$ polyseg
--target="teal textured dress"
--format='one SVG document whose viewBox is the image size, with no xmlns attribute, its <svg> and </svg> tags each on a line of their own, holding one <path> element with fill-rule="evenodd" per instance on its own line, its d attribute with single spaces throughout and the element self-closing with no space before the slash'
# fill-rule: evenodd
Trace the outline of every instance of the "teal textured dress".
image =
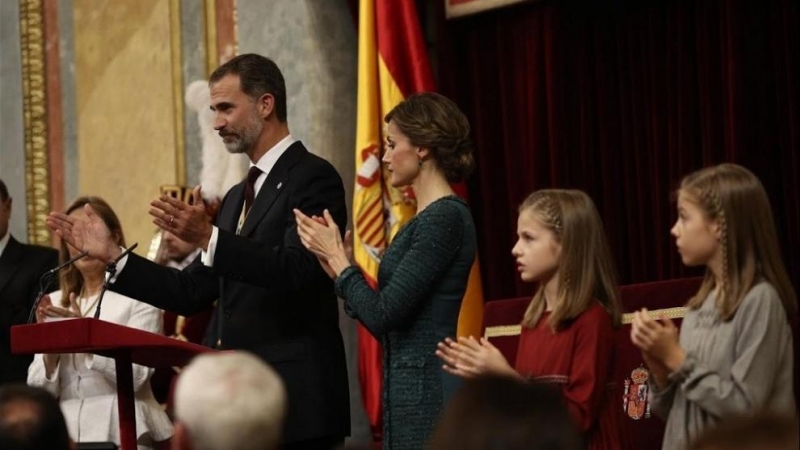
<svg viewBox="0 0 800 450">
<path fill-rule="evenodd" d="M 336 293 L 345 300 L 344 309 L 349 316 L 357 319 L 381 342 L 383 350 L 383 367 L 384 449 L 421 449 L 426 443 L 446 400 L 459 385 L 459 380 L 443 371 L 435 352 L 437 342 L 455 336 L 458 316 L 469 275 L 476 253 L 476 239 L 474 225 L 466 204 L 456 196 L 447 196 L 435 201 L 408 222 L 395 237 L 383 256 L 378 272 L 378 291 L 370 288 L 358 267 L 352 266 L 344 270 L 336 280 Z"/>
</svg>

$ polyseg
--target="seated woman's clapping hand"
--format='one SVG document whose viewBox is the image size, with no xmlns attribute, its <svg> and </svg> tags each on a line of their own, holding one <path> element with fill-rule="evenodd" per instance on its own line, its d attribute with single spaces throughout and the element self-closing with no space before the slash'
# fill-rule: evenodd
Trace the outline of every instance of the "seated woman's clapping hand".
<svg viewBox="0 0 800 450">
<path fill-rule="evenodd" d="M 478 340 L 471 336 L 469 337 L 459 337 L 457 342 L 449 338 L 437 345 L 436 355 L 444 362 L 443 370 L 451 374 L 464 378 L 471 378 L 487 374 L 504 375 L 519 377 L 518 373 L 511 367 L 500 351 L 485 338 Z"/>
<path fill-rule="evenodd" d="M 81 317 L 76 295 L 72 292 L 69 296 L 69 306 L 65 308 L 53 305 L 50 295 L 45 295 L 40 301 L 36 310 L 36 319 L 37 323 L 44 323 L 50 318 L 76 318 Z M 60 354 L 54 353 L 43 354 L 43 360 L 47 376 L 51 378 L 60 358 Z"/>
<path fill-rule="evenodd" d="M 46 321 L 48 317 L 53 318 L 76 318 L 81 317 L 79 308 L 77 304 L 77 298 L 73 292 L 69 297 L 69 305 L 67 308 L 53 305 L 49 295 L 45 295 L 40 301 L 36 311 L 36 315 L 37 323 L 42 323 Z"/>
</svg>

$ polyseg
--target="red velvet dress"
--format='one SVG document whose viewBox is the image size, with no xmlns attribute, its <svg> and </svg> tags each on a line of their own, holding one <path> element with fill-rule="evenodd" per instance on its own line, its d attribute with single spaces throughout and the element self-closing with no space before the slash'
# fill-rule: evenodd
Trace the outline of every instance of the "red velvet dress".
<svg viewBox="0 0 800 450">
<path fill-rule="evenodd" d="M 523 327 L 520 339 L 515 369 L 523 376 L 531 380 L 556 385 L 563 394 L 570 413 L 584 437 L 589 449 L 616 449 L 627 448 L 622 437 L 620 405 L 612 399 L 614 364 L 613 328 L 611 316 L 599 303 L 595 303 L 565 328 L 553 333 L 547 321 L 550 312 L 545 312 L 537 325 L 533 328 Z"/>
</svg>

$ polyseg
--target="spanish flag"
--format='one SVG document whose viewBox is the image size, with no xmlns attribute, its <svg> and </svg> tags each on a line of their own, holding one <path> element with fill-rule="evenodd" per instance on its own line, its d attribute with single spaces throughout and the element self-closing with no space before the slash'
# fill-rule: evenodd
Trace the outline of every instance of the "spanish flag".
<svg viewBox="0 0 800 450">
<path fill-rule="evenodd" d="M 385 182 L 384 166 L 381 162 L 384 124 L 383 117 L 407 96 L 417 92 L 434 90 L 433 78 L 419 23 L 414 0 L 360 0 L 359 17 L 358 80 L 356 149 L 355 159 L 356 175 L 353 205 L 354 241 L 354 259 L 374 289 L 377 285 L 378 266 L 384 250 L 398 230 L 415 214 L 416 204 L 410 188 L 400 190 L 393 188 Z M 366 329 L 358 325 L 359 355 L 358 367 L 365 410 L 375 435 L 379 437 L 382 427 L 381 407 L 382 359 L 380 345 Z M 458 335 L 479 335 L 483 311 L 483 297 L 477 260 L 471 272 L 468 288 L 462 305 L 458 328 Z M 462 186 L 456 186 L 459 195 L 466 193 Z"/>
</svg>

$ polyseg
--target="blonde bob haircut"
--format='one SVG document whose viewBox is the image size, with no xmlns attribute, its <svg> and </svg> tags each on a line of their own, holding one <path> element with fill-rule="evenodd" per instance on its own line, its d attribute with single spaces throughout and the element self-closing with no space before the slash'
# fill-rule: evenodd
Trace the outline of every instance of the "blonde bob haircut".
<svg viewBox="0 0 800 450">
<path fill-rule="evenodd" d="M 732 318 L 749 290 L 760 281 L 767 281 L 775 288 L 779 295 L 788 317 L 792 317 L 797 309 L 797 300 L 780 255 L 775 224 L 768 197 L 760 181 L 752 172 L 741 166 L 733 164 L 722 164 L 690 173 L 682 180 L 678 193 L 683 193 L 686 199 L 696 205 L 702 210 L 706 220 L 718 222 L 720 229 L 720 241 L 722 260 L 721 286 L 716 297 L 716 307 L 722 318 L 727 321 Z M 716 278 L 711 271 L 707 270 L 703 281 L 696 295 L 688 301 L 687 307 L 698 309 L 710 293 L 717 288 Z"/>
<path fill-rule="evenodd" d="M 588 195 L 579 190 L 546 189 L 537 191 L 528 196 L 519 208 L 519 214 L 530 213 L 542 225 L 551 231 L 562 249 L 558 269 L 560 282 L 554 308 L 548 319 L 550 327 L 555 331 L 562 328 L 590 307 L 594 301 L 598 302 L 610 313 L 615 328 L 621 324 L 621 311 L 616 272 L 602 222 L 594 204 Z M 537 324 L 545 309 L 544 286 L 547 280 L 542 280 L 525 314 L 522 325 L 531 328 Z"/>
</svg>

